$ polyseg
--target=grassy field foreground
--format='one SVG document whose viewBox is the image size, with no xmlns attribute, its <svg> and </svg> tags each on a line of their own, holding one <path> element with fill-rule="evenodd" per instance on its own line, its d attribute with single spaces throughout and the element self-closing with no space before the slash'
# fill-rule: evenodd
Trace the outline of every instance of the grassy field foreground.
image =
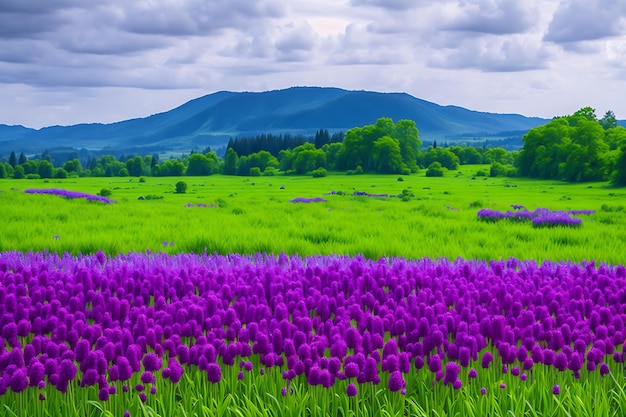
<svg viewBox="0 0 626 417">
<path fill-rule="evenodd" d="M 274 177 L 234 177 L 217 175 L 206 177 L 146 178 L 145 183 L 136 178 L 87 178 L 56 180 L 0 180 L 0 204 L 3 220 L 0 224 L 0 250 L 41 251 L 94 253 L 100 250 L 112 254 L 146 250 L 173 253 L 251 253 L 262 252 L 306 255 L 319 254 L 360 254 L 373 259 L 387 256 L 412 258 L 431 257 L 495 259 L 517 258 L 521 260 L 591 260 L 626 264 L 626 215 L 618 209 L 626 194 L 626 190 L 607 187 L 604 183 L 579 184 L 511 178 L 473 177 L 479 166 L 463 166 L 460 172 L 448 172 L 444 178 L 426 178 L 423 173 L 404 177 L 365 175 L 359 176 L 333 175 L 323 178 L 278 176 Z M 525 205 L 529 210 L 540 207 L 556 210 L 597 210 L 592 216 L 581 216 L 583 223 L 579 228 L 535 228 L 529 223 L 500 222 L 490 223 L 478 220 L 476 213 L 482 206 L 505 211 L 513 204 Z M 109 205 L 45 195 L 29 195 L 22 191 L 31 188 L 57 188 L 94 194 L 108 187 L 117 203 Z M 325 203 L 290 203 L 297 197 L 324 197 Z M 354 191 L 395 196 L 387 198 L 353 197 Z M 182 180 L 189 184 L 186 194 L 174 194 L 175 183 Z M 332 191 L 343 192 L 347 195 L 325 195 Z M 397 196 L 403 193 L 413 196 L 404 200 Z"/>
</svg>

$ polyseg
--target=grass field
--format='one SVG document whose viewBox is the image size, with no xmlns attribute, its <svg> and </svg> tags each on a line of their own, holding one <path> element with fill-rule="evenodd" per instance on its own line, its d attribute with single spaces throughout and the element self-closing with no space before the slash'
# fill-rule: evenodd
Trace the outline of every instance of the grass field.
<svg viewBox="0 0 626 417">
<path fill-rule="evenodd" d="M 232 253 L 249 254 L 259 252 L 298 254 L 304 256 L 315 254 L 360 254 L 373 259 L 381 257 L 495 259 L 517 258 L 521 260 L 590 260 L 626 264 L 626 212 L 614 210 L 626 200 L 626 190 L 608 187 L 605 183 L 579 184 L 511 178 L 472 177 L 480 166 L 463 166 L 460 172 L 449 171 L 444 178 L 428 178 L 421 174 L 402 177 L 365 175 L 361 176 L 333 175 L 323 178 L 285 176 L 249 178 L 224 176 L 171 178 L 146 178 L 146 183 L 134 178 L 85 178 L 58 180 L 0 180 L 0 204 L 3 220 L 0 224 L 0 250 L 42 251 L 94 253 L 100 250 L 112 254 L 150 250 L 172 253 Z M 578 228 L 533 228 L 530 224 L 509 222 L 489 223 L 478 221 L 476 214 L 481 206 L 503 211 L 510 210 L 510 204 L 520 204 L 530 208 L 544 207 L 554 210 L 597 210 L 592 216 L 583 216 L 583 225 Z M 60 188 L 94 194 L 108 187 L 117 203 L 110 205 L 43 195 L 28 195 L 22 191 L 29 188 Z M 352 197 L 354 190 L 374 194 L 402 194 L 404 189 L 415 196 L 408 201 L 397 198 Z M 324 197 L 327 202 L 306 204 L 288 202 L 296 197 Z M 175 183 L 182 180 L 188 183 L 187 194 L 174 194 Z M 157 196 L 163 199 L 137 200 L 140 196 Z M 324 195 L 332 190 L 344 192 L 349 195 Z"/>
<path fill-rule="evenodd" d="M 624 363 L 626 252 L 625 190 L 599 183 L 575 184 L 514 178 L 473 177 L 480 166 L 463 166 L 461 172 L 447 172 L 443 178 L 426 178 L 423 173 L 404 177 L 336 174 L 323 178 L 281 176 L 250 178 L 225 176 L 160 178 L 83 178 L 59 180 L 0 180 L 0 415 L 62 415 L 75 417 L 184 416 L 431 416 L 620 416 L 626 405 Z M 529 222 L 478 220 L 478 209 L 511 210 L 511 205 L 558 210 L 595 210 L 577 227 L 535 227 Z M 107 187 L 115 204 L 23 192 L 50 188 L 94 194 Z M 175 194 L 175 184 L 181 180 L 189 184 L 186 194 Z M 324 202 L 292 203 L 294 198 L 325 198 Z M 357 191 L 389 197 L 352 196 Z"/>
</svg>

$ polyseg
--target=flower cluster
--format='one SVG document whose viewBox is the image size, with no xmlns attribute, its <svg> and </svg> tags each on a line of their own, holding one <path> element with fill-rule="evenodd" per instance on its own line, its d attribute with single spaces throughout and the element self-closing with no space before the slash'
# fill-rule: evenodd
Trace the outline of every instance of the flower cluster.
<svg viewBox="0 0 626 417">
<path fill-rule="evenodd" d="M 589 215 L 596 212 L 591 210 L 552 211 L 546 208 L 538 208 L 532 211 L 528 211 L 524 206 L 518 205 L 512 205 L 511 207 L 516 211 L 511 211 L 503 212 L 487 208 L 480 209 L 477 214 L 480 220 L 493 222 L 503 220 L 511 220 L 523 222 L 529 221 L 536 227 L 550 226 L 548 227 L 561 226 L 565 226 L 574 227 L 582 224 L 582 220 L 571 216 L 580 215 Z"/>
<path fill-rule="evenodd" d="M 320 197 L 310 198 L 299 197 L 291 200 L 289 200 L 289 202 L 294 203 L 309 203 L 322 202 L 326 202 L 326 200 Z"/>
<path fill-rule="evenodd" d="M 47 384 L 65 393 L 70 385 L 87 387 L 98 385 L 102 401 L 117 393 L 114 382 L 121 381 L 124 391 L 132 390 L 128 380 L 139 375 L 134 389 L 144 402 L 148 391 L 156 395 L 155 380 L 160 377 L 178 383 L 186 371 L 202 372 L 210 383 L 220 383 L 224 375 L 235 375 L 224 368 L 239 365 L 239 381 L 253 368 L 251 357 L 263 369 L 280 368 L 287 389 L 292 379 L 329 388 L 341 380 L 347 382 L 346 396 L 358 395 L 360 385 L 385 383 L 389 391 L 405 395 L 408 372 L 432 372 L 434 382 L 462 390 L 464 377 L 479 378 L 477 369 L 503 365 L 519 375 L 542 366 L 578 375 L 583 367 L 592 372 L 597 368 L 602 377 L 611 371 L 605 361 L 608 354 L 621 363 L 626 319 L 623 301 L 626 294 L 626 268 L 622 266 L 565 263 L 508 261 L 470 261 L 383 259 L 377 261 L 345 256 L 275 256 L 131 254 L 107 257 L 102 253 L 76 257 L 66 254 L 0 252 L 0 395 Z"/>
<path fill-rule="evenodd" d="M 86 193 L 70 191 L 61 189 L 49 188 L 51 189 L 28 189 L 23 192 L 30 194 L 44 194 L 55 195 L 63 197 L 69 199 L 85 199 L 89 201 L 96 201 L 101 202 L 107 204 L 116 203 L 116 201 L 103 196 L 95 195 Z"/>
</svg>

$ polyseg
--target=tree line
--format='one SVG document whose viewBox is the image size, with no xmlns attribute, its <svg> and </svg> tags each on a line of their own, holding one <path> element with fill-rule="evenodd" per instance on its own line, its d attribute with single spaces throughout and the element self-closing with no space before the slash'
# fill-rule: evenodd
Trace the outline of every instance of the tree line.
<svg viewBox="0 0 626 417">
<path fill-rule="evenodd" d="M 442 147 L 435 144 L 422 150 L 417 127 L 413 121 L 401 120 L 395 123 L 389 118 L 379 118 L 375 124 L 351 129 L 344 134 L 340 132 L 331 134 L 326 130 L 319 130 L 314 137 L 283 135 L 260 135 L 253 137 L 233 139 L 229 143 L 225 156 L 221 158 L 210 149 L 177 158 L 161 161 L 157 154 L 142 156 L 127 156 L 119 160 L 114 155 L 105 155 L 89 159 L 84 167 L 78 158 L 69 159 L 61 166 L 54 166 L 48 151 L 35 158 L 29 159 L 22 153 L 18 158 L 13 151 L 6 162 L 0 162 L 0 178 L 63 178 L 79 176 L 109 177 L 144 176 L 200 176 L 216 174 L 251 176 L 270 176 L 279 174 L 325 176 L 328 171 L 344 171 L 350 174 L 372 173 L 395 174 L 408 174 L 432 166 L 437 169 L 457 170 L 460 165 L 486 163 L 512 167 L 516 153 L 500 148 L 458 146 Z"/>
<path fill-rule="evenodd" d="M 424 150 L 415 123 L 410 120 L 401 120 L 395 123 L 389 118 L 380 118 L 373 124 L 351 129 L 345 133 L 330 134 L 327 130 L 319 130 L 314 137 L 283 135 L 261 135 L 231 140 L 223 159 L 209 149 L 180 157 L 161 161 L 158 155 L 116 157 L 112 155 L 105 155 L 89 159 L 84 167 L 78 158 L 69 159 L 61 166 L 54 166 L 48 151 L 35 158 L 29 159 L 22 153 L 18 156 L 14 153 L 0 161 L 0 178 L 64 178 L 78 176 L 110 177 L 141 176 L 203 176 L 215 174 L 248 176 L 299 175 L 326 176 L 328 171 L 343 171 L 352 175 L 364 173 L 399 174 L 407 175 L 426 168 L 426 176 L 441 176 L 445 170 L 458 170 L 460 165 L 489 164 L 489 170 L 481 169 L 475 175 L 496 176 L 521 176 L 546 179 L 556 179 L 574 182 L 611 180 L 614 185 L 626 185 L 626 128 L 618 126 L 614 114 L 609 110 L 601 120 L 596 117 L 594 108 L 585 107 L 572 115 L 557 117 L 544 125 L 530 130 L 523 137 L 522 151 L 510 151 L 497 147 L 456 145 L 452 146 L 437 146 L 435 142 Z"/>
</svg>

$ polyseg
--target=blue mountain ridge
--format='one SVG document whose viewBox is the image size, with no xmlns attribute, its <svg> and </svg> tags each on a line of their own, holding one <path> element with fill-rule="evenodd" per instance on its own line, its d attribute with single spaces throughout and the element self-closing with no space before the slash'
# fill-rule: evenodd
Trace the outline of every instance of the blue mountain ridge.
<svg viewBox="0 0 626 417">
<path fill-rule="evenodd" d="M 374 123 L 379 117 L 390 117 L 395 121 L 406 119 L 415 120 L 422 141 L 444 140 L 452 143 L 468 139 L 491 140 L 513 136 L 520 137 L 531 128 L 546 123 L 547 119 L 511 114 L 502 114 L 473 111 L 457 106 L 443 106 L 417 98 L 405 93 L 384 93 L 368 91 L 354 91 L 325 87 L 292 87 L 287 89 L 262 92 L 238 92 L 222 91 L 197 98 L 171 110 L 146 117 L 105 124 L 80 124 L 69 126 L 51 126 L 36 130 L 21 126 L 0 125 L 0 154 L 6 154 L 13 150 L 17 152 L 41 152 L 45 149 L 64 147 L 98 150 L 132 150 L 150 152 L 177 151 L 187 152 L 193 149 L 216 148 L 225 147 L 231 137 L 265 134 L 313 134 L 321 128 L 334 132 Z"/>
</svg>

